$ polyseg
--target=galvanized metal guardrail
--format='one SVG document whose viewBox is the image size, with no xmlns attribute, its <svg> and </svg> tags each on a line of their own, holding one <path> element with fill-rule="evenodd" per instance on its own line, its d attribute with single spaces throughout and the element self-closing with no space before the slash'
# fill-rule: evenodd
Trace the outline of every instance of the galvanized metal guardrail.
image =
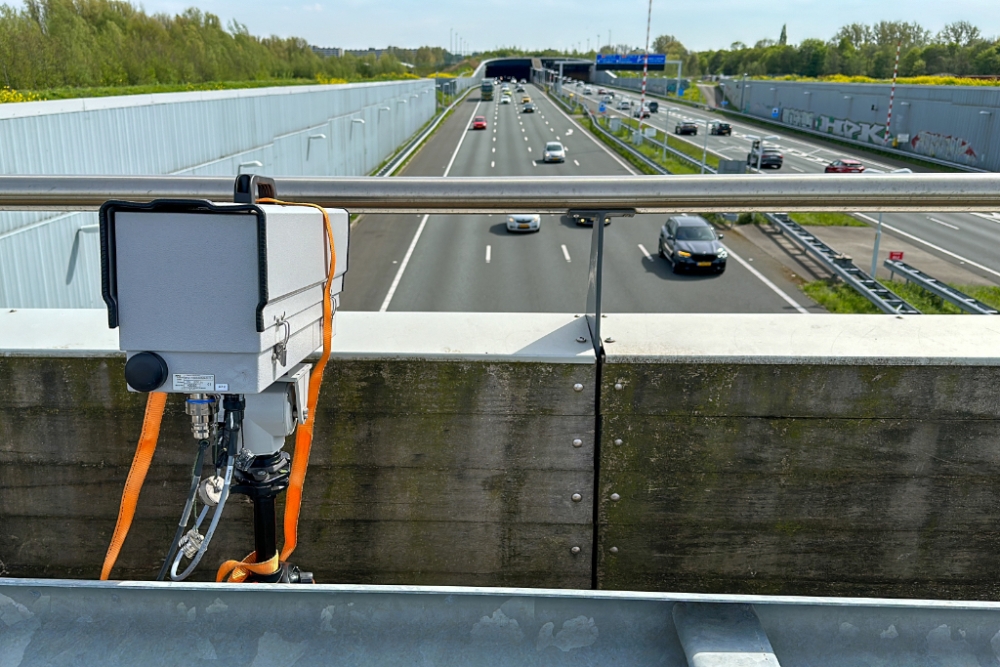
<svg viewBox="0 0 1000 667">
<path fill-rule="evenodd" d="M 377 177 L 386 177 L 394 174 L 432 132 L 433 133 L 444 119 L 473 89 L 471 87 L 462 93 L 447 107 L 421 132 L 392 157 L 387 161 L 385 165 L 373 175 Z"/>
<path fill-rule="evenodd" d="M 653 170 L 660 174 L 668 175 L 672 173 L 661 165 L 623 141 L 612 133 L 604 129 L 601 125 L 599 121 L 588 108 L 584 107 L 593 128 L 598 132 L 612 141 L 631 155 Z"/>
<path fill-rule="evenodd" d="M 458 214 L 508 212 L 516 200 L 518 210 L 559 214 L 578 208 L 633 209 L 638 213 L 796 211 L 1000 211 L 1000 174 L 884 174 L 859 179 L 850 175 L 777 175 L 766 178 L 750 175 L 721 175 L 530 177 L 278 177 L 277 186 L 280 198 L 347 208 L 353 213 L 383 213 L 414 212 Z M 233 198 L 233 177 L 197 176 L 0 176 L 0 210 L 96 210 L 108 199 L 147 201 L 160 198 L 200 198 L 226 202 Z"/>
<path fill-rule="evenodd" d="M 893 274 L 897 273 L 935 295 L 957 306 L 968 313 L 993 315 L 998 314 L 998 310 L 934 278 L 902 261 L 887 259 L 884 264 Z"/>
<path fill-rule="evenodd" d="M 920 314 L 920 311 L 856 266 L 850 257 L 837 252 L 783 213 L 772 214 L 764 213 L 765 218 L 780 229 L 833 272 L 842 280 L 884 312 L 890 314 Z"/>
</svg>

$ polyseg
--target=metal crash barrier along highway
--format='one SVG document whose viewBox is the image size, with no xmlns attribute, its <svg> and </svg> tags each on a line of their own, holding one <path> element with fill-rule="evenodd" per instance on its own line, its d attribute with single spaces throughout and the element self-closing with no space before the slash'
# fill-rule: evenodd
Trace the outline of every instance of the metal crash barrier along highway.
<svg viewBox="0 0 1000 667">
<path fill-rule="evenodd" d="M 679 177 L 514 179 L 280 179 L 270 192 L 254 192 L 267 182 L 244 182 L 234 195 L 230 178 L 0 177 L 0 209 L 102 210 L 102 254 L 110 323 L 121 328 L 120 344 L 128 358 L 124 378 L 132 390 L 185 394 L 199 454 L 216 463 L 216 475 L 193 481 L 189 506 L 219 507 L 234 485 L 268 487 L 251 491 L 259 558 L 241 565 L 256 565 L 274 552 L 274 503 L 256 501 L 284 488 L 290 470 L 283 439 L 313 416 L 306 403 L 310 374 L 306 359 L 333 330 L 333 308 L 347 264 L 347 213 L 406 211 L 448 213 L 510 212 L 511 200 L 527 213 L 586 211 L 602 216 L 701 211 L 994 210 L 1000 208 L 1000 176 L 951 174 L 878 177 Z M 160 583 L 0 579 L 0 664 L 35 665 L 70 660 L 74 664 L 196 664 L 201 661 L 246 665 L 378 664 L 671 665 L 882 665 L 994 664 L 1000 651 L 1000 603 L 675 594 L 574 590 L 338 585 Z M 603 345 L 599 329 L 607 304 L 601 297 L 605 225 L 594 224 L 587 320 L 599 359 Z M 210 534 L 190 528 L 173 544 L 172 579 L 183 579 L 183 556 L 194 562 Z M 251 569 L 246 580 L 301 581 L 301 572 L 283 568 L 263 574 Z M 225 276 L 227 289 L 197 294 L 181 288 L 193 274 L 202 285 L 217 285 Z M 237 328 L 235 313 L 253 310 L 254 331 Z M 184 216 L 197 216 L 199 241 L 193 242 Z M 209 244 L 215 252 L 212 268 L 197 259 Z M 281 204 L 285 201 L 316 204 L 328 210 Z M 188 507 L 179 526 L 188 528 Z"/>
</svg>

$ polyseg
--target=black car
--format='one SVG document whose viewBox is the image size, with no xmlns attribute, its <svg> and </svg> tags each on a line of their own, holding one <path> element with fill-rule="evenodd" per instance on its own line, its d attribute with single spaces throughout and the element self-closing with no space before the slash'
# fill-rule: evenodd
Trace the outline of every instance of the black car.
<svg viewBox="0 0 1000 667">
<path fill-rule="evenodd" d="M 783 156 L 778 148 L 764 146 L 762 154 L 758 155 L 758 149 L 754 149 L 747 155 L 747 165 L 755 168 L 758 164 L 758 158 L 761 169 L 768 168 L 780 169 L 783 165 Z"/>
<path fill-rule="evenodd" d="M 597 216 L 592 214 L 582 214 L 573 212 L 571 217 L 576 224 L 580 226 L 593 226 Z M 610 216 L 606 216 L 604 222 L 605 226 L 609 225 L 611 221 Z"/>
<path fill-rule="evenodd" d="M 717 235 L 714 228 L 702 217 L 693 215 L 681 215 L 670 217 L 661 229 L 658 244 L 658 254 L 671 262 L 674 274 L 686 270 L 702 270 L 720 274 L 725 271 L 728 252 L 720 242 L 722 234 Z"/>
<path fill-rule="evenodd" d="M 534 113 L 536 110 L 536 106 L 532 103 L 527 103 L 523 106 L 522 113 Z"/>
<path fill-rule="evenodd" d="M 718 121 L 713 121 L 709 126 L 710 134 L 714 135 L 731 136 L 732 132 L 731 124 Z"/>
<path fill-rule="evenodd" d="M 650 112 L 653 113 L 657 113 L 658 111 L 658 102 L 656 101 L 650 101 L 647 105 Z"/>
<path fill-rule="evenodd" d="M 686 120 L 677 123 L 673 132 L 678 135 L 697 135 L 698 129 L 697 124 L 692 121 Z"/>
</svg>

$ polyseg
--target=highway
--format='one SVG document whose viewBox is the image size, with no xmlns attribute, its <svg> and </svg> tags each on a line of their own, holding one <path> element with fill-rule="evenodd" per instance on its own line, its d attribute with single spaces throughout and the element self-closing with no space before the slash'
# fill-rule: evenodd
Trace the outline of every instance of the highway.
<svg viewBox="0 0 1000 667">
<path fill-rule="evenodd" d="M 560 216 L 543 215 L 540 232 L 528 234 L 510 233 L 505 228 L 506 215 L 367 215 L 358 220 L 352 229 L 350 267 L 340 307 L 348 310 L 523 312 L 584 312 L 592 230 Z M 617 175 L 640 178 L 632 169 L 568 117 L 532 85 L 528 90 L 539 111 L 523 115 L 520 104 L 501 105 L 498 100 L 482 102 L 474 90 L 404 169 L 403 176 L 478 176 Z M 825 312 L 799 290 L 780 265 L 737 235 L 723 239 L 731 252 L 726 273 L 719 275 L 673 275 L 668 262 L 657 256 L 658 232 L 666 216 L 643 215 L 630 219 L 615 219 L 607 229 L 604 300 L 606 312 L 796 313 Z M 567 147 L 567 160 L 561 164 L 544 164 L 541 160 L 545 142 L 558 139 Z M 475 115 L 487 116 L 487 130 L 470 130 Z M 517 192 L 511 192 L 511 212 L 531 212 L 517 210 Z"/>
<path fill-rule="evenodd" d="M 990 280 L 1000 283 L 1000 213 L 887 213 L 883 215 L 883 231 L 924 247 L 928 251 L 958 263 Z M 827 164 L 838 158 L 855 158 L 868 167 L 890 172 L 895 167 L 868 156 L 811 142 L 798 136 L 782 136 L 780 128 L 755 127 L 709 112 L 655 98 L 660 102 L 659 112 L 645 122 L 672 133 L 675 125 L 680 119 L 690 119 L 699 124 L 699 135 L 676 137 L 700 148 L 704 145 L 706 123 L 712 120 L 728 121 L 733 127 L 733 136 L 708 136 L 708 151 L 727 159 L 746 159 L 752 141 L 746 135 L 762 136 L 777 135 L 780 139 L 766 142 L 780 148 L 785 159 L 781 170 L 763 169 L 764 176 L 779 173 L 823 173 Z M 593 94 L 584 97 L 580 88 L 566 86 L 567 90 L 581 95 L 591 109 L 596 110 L 599 103 L 597 92 L 599 86 L 593 85 Z M 639 97 L 638 92 L 614 88 L 616 104 L 622 94 L 635 102 Z M 878 213 L 856 212 L 857 217 L 873 225 L 877 223 Z M 619 112 L 608 105 L 608 114 L 627 116 L 629 112 Z M 914 171 L 930 171 L 917 167 L 912 167 Z"/>
</svg>

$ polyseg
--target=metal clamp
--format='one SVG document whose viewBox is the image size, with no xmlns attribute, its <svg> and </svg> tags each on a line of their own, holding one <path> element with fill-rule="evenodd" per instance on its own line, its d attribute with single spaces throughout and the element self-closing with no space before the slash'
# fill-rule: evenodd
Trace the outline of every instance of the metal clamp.
<svg viewBox="0 0 1000 667">
<path fill-rule="evenodd" d="M 284 313 L 279 317 L 275 317 L 275 328 L 284 328 L 284 336 L 282 340 L 275 344 L 272 353 L 272 361 L 277 361 L 281 366 L 285 366 L 287 362 L 287 351 L 291 330 L 290 323 L 288 322 Z"/>
</svg>

